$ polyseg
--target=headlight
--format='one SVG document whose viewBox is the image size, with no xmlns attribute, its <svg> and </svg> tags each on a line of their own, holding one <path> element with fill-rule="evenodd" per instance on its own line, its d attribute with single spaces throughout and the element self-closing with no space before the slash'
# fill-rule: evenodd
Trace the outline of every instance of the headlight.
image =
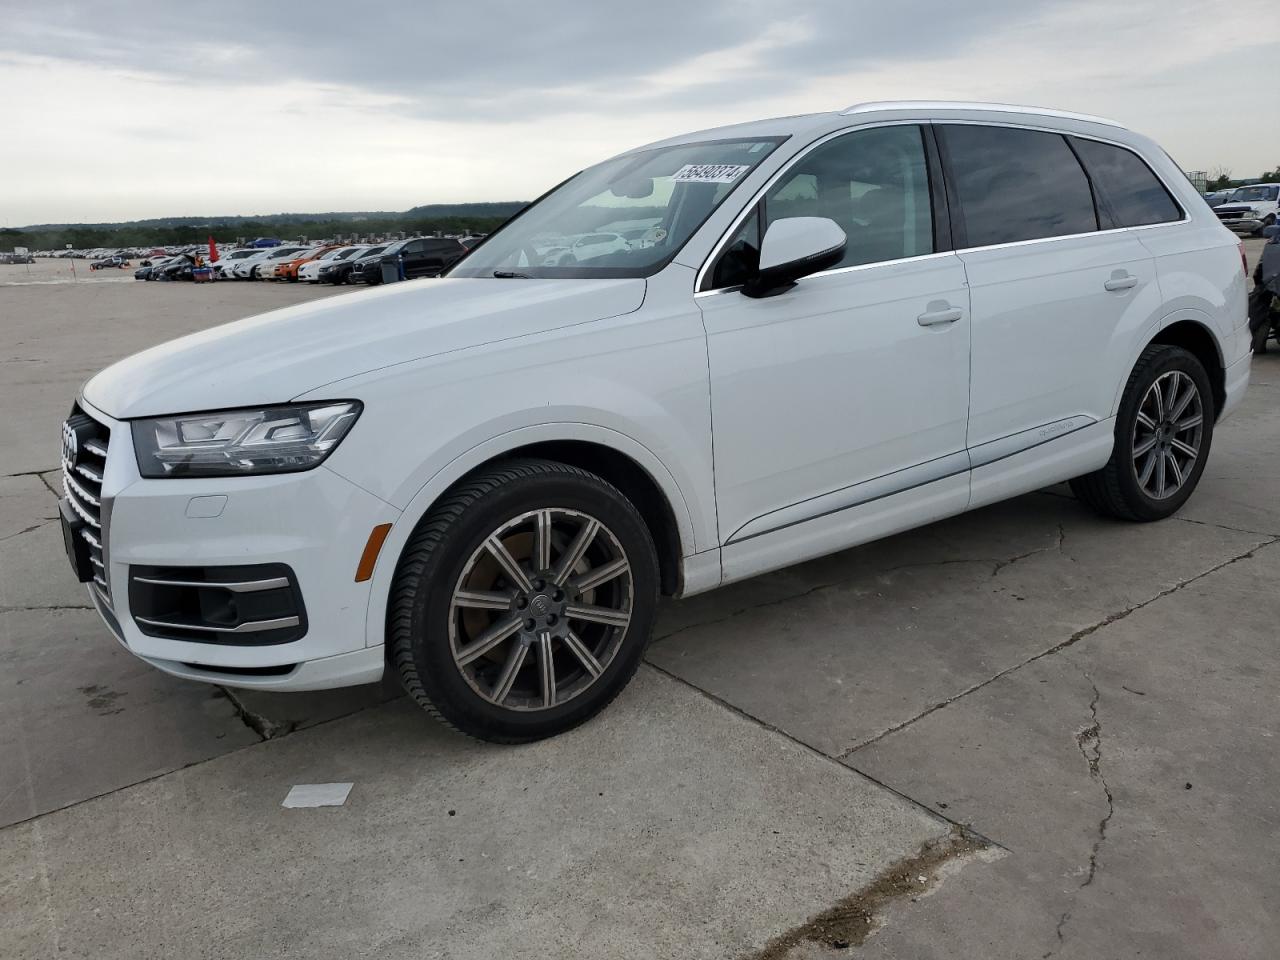
<svg viewBox="0 0 1280 960">
<path fill-rule="evenodd" d="M 133 421 L 132 430 L 136 457 L 142 477 L 167 478 L 281 473 L 308 470 L 320 464 L 345 436 L 363 409 L 359 401 L 329 401 L 325 402 L 244 409 Z"/>
</svg>

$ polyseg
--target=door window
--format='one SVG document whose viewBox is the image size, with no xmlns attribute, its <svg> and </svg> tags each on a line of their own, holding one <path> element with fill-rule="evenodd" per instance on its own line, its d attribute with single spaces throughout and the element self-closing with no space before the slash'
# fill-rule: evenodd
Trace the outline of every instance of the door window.
<svg viewBox="0 0 1280 960">
<path fill-rule="evenodd" d="M 937 128 L 943 135 L 950 164 L 950 172 L 965 233 L 965 246 L 974 247 L 1091 232 L 1099 228 L 1091 187 L 1085 174 L 1063 135 L 1021 129 L 964 124 L 946 124 Z"/>
<path fill-rule="evenodd" d="M 1182 211 L 1164 186 L 1144 161 L 1130 150 L 1096 141 L 1072 137 L 1072 142 L 1087 168 L 1094 183 L 1106 200 L 1117 226 L 1126 227 L 1178 221 L 1182 219 Z"/>
<path fill-rule="evenodd" d="M 799 158 L 769 189 L 761 204 L 744 220 L 716 261 L 707 290 L 742 284 L 758 270 L 761 237 L 771 222 L 788 217 L 826 217 L 837 223 L 847 235 L 846 253 L 838 268 L 924 255 L 934 252 L 934 234 L 927 162 L 920 126 L 896 125 L 853 132 L 824 143 Z"/>
<path fill-rule="evenodd" d="M 898 125 L 859 131 L 828 141 L 797 160 L 766 194 L 764 211 L 766 233 L 768 224 L 785 217 L 817 216 L 832 219 L 846 232 L 848 243 L 841 267 L 917 256 L 933 252 L 933 226 L 926 158 L 920 127 L 913 125 Z"/>
</svg>

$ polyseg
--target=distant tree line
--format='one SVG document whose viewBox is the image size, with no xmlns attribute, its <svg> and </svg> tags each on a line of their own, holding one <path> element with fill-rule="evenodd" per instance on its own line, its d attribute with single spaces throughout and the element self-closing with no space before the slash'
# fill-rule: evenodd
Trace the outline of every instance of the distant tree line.
<svg viewBox="0 0 1280 960">
<path fill-rule="evenodd" d="M 312 239 L 340 236 L 385 234 L 403 231 L 410 234 L 428 234 L 438 231 L 455 234 L 489 233 L 524 206 L 522 202 L 445 204 L 416 207 L 404 213 L 334 214 L 280 214 L 256 217 L 190 218 L 168 218 L 109 224 L 48 224 L 17 228 L 0 228 L 0 250 L 19 245 L 36 250 L 65 248 L 68 244 L 74 249 L 184 245 L 205 242 L 211 234 L 221 244 L 241 237 L 276 236 L 286 240 L 305 236 Z"/>
<path fill-rule="evenodd" d="M 1222 166 L 1217 166 L 1210 172 L 1210 178 L 1207 182 L 1207 190 L 1222 190 L 1241 185 L 1243 181 L 1239 179 L 1233 179 L 1230 169 Z M 1269 183 L 1280 182 L 1280 164 L 1274 170 L 1265 173 L 1259 178 L 1260 182 Z"/>
</svg>

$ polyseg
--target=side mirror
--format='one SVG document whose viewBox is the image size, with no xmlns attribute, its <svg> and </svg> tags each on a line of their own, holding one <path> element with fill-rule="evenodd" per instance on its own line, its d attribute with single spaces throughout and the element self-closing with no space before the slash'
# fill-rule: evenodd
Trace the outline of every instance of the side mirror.
<svg viewBox="0 0 1280 960">
<path fill-rule="evenodd" d="M 759 298 L 777 295 L 791 288 L 801 278 L 835 266 L 844 258 L 847 242 L 847 235 L 832 219 L 820 217 L 795 217 L 776 220 L 768 228 L 762 241 L 759 268 L 756 276 L 743 285 L 742 293 L 748 297 Z"/>
<path fill-rule="evenodd" d="M 1273 224 L 1269 226 L 1264 227 L 1262 231 L 1262 236 L 1270 240 L 1274 240 L 1278 237 L 1280 237 L 1280 225 Z"/>
</svg>

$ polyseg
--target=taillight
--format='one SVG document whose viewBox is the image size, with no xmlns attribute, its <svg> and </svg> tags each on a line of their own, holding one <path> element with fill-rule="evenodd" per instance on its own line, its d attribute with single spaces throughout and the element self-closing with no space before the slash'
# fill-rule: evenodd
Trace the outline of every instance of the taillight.
<svg viewBox="0 0 1280 960">
<path fill-rule="evenodd" d="M 1242 264 L 1242 269 L 1246 277 L 1248 276 L 1248 265 L 1244 242 L 1242 240 L 1238 242 L 1238 248 Z"/>
</svg>

